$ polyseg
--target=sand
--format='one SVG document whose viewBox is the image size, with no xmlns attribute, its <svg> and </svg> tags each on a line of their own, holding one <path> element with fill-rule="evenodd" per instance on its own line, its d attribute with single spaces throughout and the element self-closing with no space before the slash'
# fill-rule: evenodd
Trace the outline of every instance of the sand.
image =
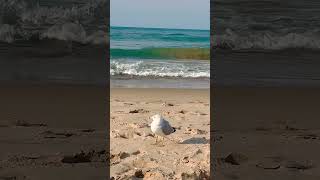
<svg viewBox="0 0 320 180">
<path fill-rule="evenodd" d="M 320 125 L 319 121 L 320 113 L 319 109 L 320 101 L 319 89 L 303 88 L 233 88 L 215 88 L 213 94 L 213 105 L 214 111 L 211 132 L 213 136 L 211 140 L 212 149 L 213 179 L 232 180 L 236 179 L 241 180 L 253 179 L 266 180 L 281 180 L 302 179 L 315 180 L 320 178 L 319 155 L 320 143 Z"/>
<path fill-rule="evenodd" d="M 107 121 L 103 121 L 107 107 L 106 98 L 107 90 L 104 88 L 92 86 L 40 85 L 31 85 L 27 84 L 15 85 L 8 85 L 2 84 L 0 88 L 0 167 L 0 179 L 27 179 L 38 180 L 47 179 L 76 179 L 80 180 L 93 179 L 106 179 L 107 165 L 106 139 L 107 135 Z"/>
<path fill-rule="evenodd" d="M 303 179 L 318 180 L 320 175 L 319 163 L 320 135 L 319 110 L 320 100 L 319 89 L 295 88 L 234 88 L 215 88 L 211 94 L 206 90 L 150 89 L 111 89 L 110 147 L 111 175 L 116 179 L 125 179 L 141 177 L 148 179 L 195 179 L 200 176 L 207 177 L 209 172 L 213 174 L 212 178 L 227 180 L 239 179 L 280 180 Z M 0 179 L 106 179 L 108 168 L 106 162 L 109 156 L 106 150 L 107 125 L 108 121 L 102 121 L 108 103 L 100 100 L 106 97 L 106 90 L 100 87 L 52 85 L 48 86 L 19 86 L 3 85 L 0 89 Z M 166 139 L 162 145 L 153 145 L 155 140 L 148 126 L 150 116 L 160 112 L 171 124 L 177 128 L 176 132 L 168 137 L 176 143 Z M 209 135 L 213 149 L 211 153 L 213 170 L 209 171 Z M 210 115 L 209 108 L 214 108 L 214 114 Z M 212 105 L 209 101 L 209 96 L 213 98 Z"/>
<path fill-rule="evenodd" d="M 141 178 L 153 180 L 170 179 L 199 179 L 197 178 L 209 179 L 210 167 L 210 143 L 210 97 L 209 90 L 166 89 L 146 89 L 112 88 L 110 101 L 111 105 L 110 134 L 111 142 L 110 146 L 111 160 L 110 174 L 115 179 L 130 179 Z M 173 126 L 177 128 L 176 132 L 168 136 L 162 143 L 155 145 L 155 138 L 152 133 L 149 126 L 151 122 L 149 117 L 158 113 L 164 116 Z"/>
</svg>

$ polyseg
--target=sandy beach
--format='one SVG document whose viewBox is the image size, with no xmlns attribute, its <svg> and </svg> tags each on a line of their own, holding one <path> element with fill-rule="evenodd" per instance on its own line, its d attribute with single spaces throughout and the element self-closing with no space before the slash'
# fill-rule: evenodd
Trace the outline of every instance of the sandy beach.
<svg viewBox="0 0 320 180">
<path fill-rule="evenodd" d="M 56 85 L 52 84 L 48 85 L 12 84 L 2 84 L 0 90 L 0 97 L 1 101 L 0 106 L 0 179 L 25 179 L 30 180 L 53 179 L 77 179 L 81 180 L 90 179 L 106 179 L 107 173 L 107 166 L 106 162 L 107 158 L 106 146 L 107 128 L 107 121 L 103 121 L 107 107 L 106 97 L 107 93 L 105 88 L 92 86 Z"/>
<path fill-rule="evenodd" d="M 142 178 L 151 180 L 174 179 L 208 179 L 210 171 L 210 143 L 210 95 L 209 90 L 168 89 L 154 89 L 148 88 L 144 89 L 122 88 L 112 88 L 110 102 L 111 106 L 110 131 L 111 145 L 110 143 L 111 163 L 111 176 L 115 179 L 133 179 Z M 158 113 L 169 120 L 172 126 L 177 128 L 176 132 L 168 136 L 162 143 L 155 145 L 155 138 L 149 127 L 151 121 L 150 116 Z"/>
<path fill-rule="evenodd" d="M 221 180 L 231 180 L 235 179 L 244 180 L 251 179 L 268 180 L 272 179 L 277 180 L 305 179 L 312 180 L 320 179 L 319 166 L 320 159 L 318 154 L 320 134 L 319 129 L 320 125 L 319 121 L 320 113 L 318 109 L 320 103 L 319 88 L 239 88 L 233 87 L 231 88 L 219 88 L 213 89 L 213 105 L 214 110 L 212 130 L 212 150 L 213 178 Z"/>
</svg>

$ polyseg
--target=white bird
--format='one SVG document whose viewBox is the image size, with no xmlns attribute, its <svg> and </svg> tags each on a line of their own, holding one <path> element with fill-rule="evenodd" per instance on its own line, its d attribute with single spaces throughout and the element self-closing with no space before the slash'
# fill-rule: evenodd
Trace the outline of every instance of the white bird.
<svg viewBox="0 0 320 180">
<path fill-rule="evenodd" d="M 151 117 L 152 121 L 151 126 L 151 130 L 156 136 L 156 144 L 158 141 L 158 136 L 160 136 L 164 138 L 168 135 L 169 135 L 175 132 L 176 130 L 175 128 L 171 126 L 169 122 L 162 117 L 161 115 L 157 114 Z"/>
</svg>

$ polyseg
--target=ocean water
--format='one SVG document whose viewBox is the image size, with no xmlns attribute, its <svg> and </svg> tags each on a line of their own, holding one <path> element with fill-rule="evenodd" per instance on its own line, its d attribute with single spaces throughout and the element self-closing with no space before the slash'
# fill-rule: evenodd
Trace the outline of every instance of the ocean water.
<svg viewBox="0 0 320 180">
<path fill-rule="evenodd" d="M 212 71 L 215 85 L 238 86 L 295 86 L 299 87 L 312 86 L 320 86 L 320 73 L 319 69 L 320 63 L 320 20 L 319 16 L 320 2 L 315 0 L 302 1 L 298 0 L 283 0 L 279 1 L 271 0 L 215 0 L 211 2 L 211 20 L 212 34 L 211 38 L 212 56 Z"/>
<path fill-rule="evenodd" d="M 204 30 L 169 29 L 153 28 L 118 27 L 117 27 L 111 27 L 110 32 L 110 65 L 111 85 L 125 87 L 159 87 L 186 88 L 209 88 L 210 72 L 210 30 Z"/>
<path fill-rule="evenodd" d="M 108 53 L 107 47 L 109 24 L 109 18 L 106 14 L 109 10 L 109 2 L 105 0 L 5 0 L 0 0 L 0 81 L 25 81 L 42 82 L 46 83 L 51 82 L 97 84 L 105 85 L 107 80 L 106 76 L 108 71 L 106 58 Z"/>
<path fill-rule="evenodd" d="M 104 14 L 108 11 L 107 0 L 92 0 L 88 1 L 82 0 L 0 0 L 0 42 L 13 43 L 19 41 L 30 41 L 48 39 L 54 39 L 64 41 L 72 41 L 81 43 L 102 44 L 106 43 L 108 25 L 108 17 Z"/>
</svg>

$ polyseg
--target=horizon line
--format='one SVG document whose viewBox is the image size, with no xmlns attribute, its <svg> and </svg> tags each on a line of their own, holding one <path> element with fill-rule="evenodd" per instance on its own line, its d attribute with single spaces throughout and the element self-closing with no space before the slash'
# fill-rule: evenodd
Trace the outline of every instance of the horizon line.
<svg viewBox="0 0 320 180">
<path fill-rule="evenodd" d="M 210 31 L 210 27 L 209 29 L 198 29 L 194 28 L 196 29 L 188 28 L 178 28 L 162 27 L 150 27 L 134 26 L 128 26 L 110 25 L 110 27 L 114 27 L 127 28 L 142 28 L 157 29 L 166 29 L 181 30 L 197 30 Z"/>
</svg>

